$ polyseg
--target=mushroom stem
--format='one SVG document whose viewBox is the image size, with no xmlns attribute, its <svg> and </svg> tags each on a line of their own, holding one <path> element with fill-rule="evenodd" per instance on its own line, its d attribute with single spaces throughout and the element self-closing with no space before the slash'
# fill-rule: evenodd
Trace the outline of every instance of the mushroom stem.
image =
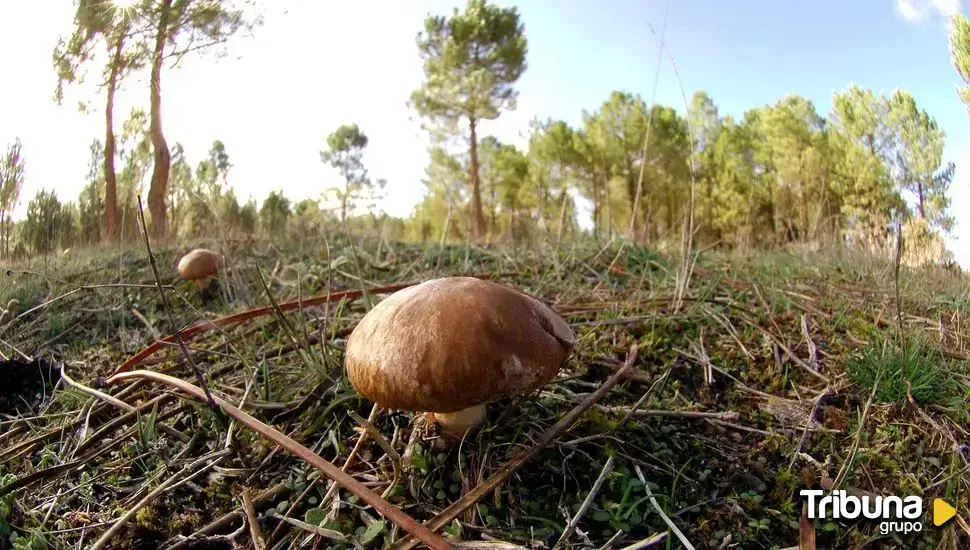
<svg viewBox="0 0 970 550">
<path fill-rule="evenodd" d="M 469 430 L 477 428 L 483 421 L 485 417 L 486 409 L 485 405 L 478 405 L 455 412 L 449 413 L 434 412 L 429 414 L 431 421 L 437 423 L 440 427 L 442 434 L 448 437 L 461 439 Z"/>
</svg>

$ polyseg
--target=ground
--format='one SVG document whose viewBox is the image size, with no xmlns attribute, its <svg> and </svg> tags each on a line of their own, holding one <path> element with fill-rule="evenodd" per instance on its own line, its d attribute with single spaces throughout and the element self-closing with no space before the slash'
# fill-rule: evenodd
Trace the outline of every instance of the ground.
<svg viewBox="0 0 970 550">
<path fill-rule="evenodd" d="M 174 264 L 191 246 L 154 246 L 159 278 L 168 295 L 166 308 L 144 247 L 80 250 L 7 266 L 0 285 L 0 301 L 18 298 L 21 312 L 0 334 L 0 548 L 252 548 L 254 532 L 260 548 L 386 548 L 406 534 L 346 489 L 329 499 L 327 476 L 251 429 L 158 381 L 105 381 L 125 361 L 174 329 L 202 324 L 210 329 L 159 347 L 131 368 L 165 373 L 199 386 L 196 365 L 212 392 L 342 468 L 364 430 L 369 434 L 346 471 L 419 522 L 429 521 L 453 502 L 470 504 L 440 531 L 452 542 L 495 541 L 527 548 L 628 546 L 657 536 L 661 548 L 683 548 L 680 536 L 697 548 L 797 548 L 804 488 L 840 488 L 853 493 L 943 498 L 965 515 L 968 509 L 967 398 L 968 279 L 957 270 L 901 268 L 897 279 L 894 263 L 845 252 L 793 253 L 706 252 L 698 256 L 685 285 L 680 257 L 625 243 L 578 243 L 540 250 L 499 246 L 418 246 L 369 241 L 312 243 L 303 240 L 286 247 L 261 241 L 193 243 L 227 251 L 228 266 L 206 287 L 178 279 Z M 383 411 L 367 423 L 373 405 L 355 393 L 342 372 L 342 350 L 348 335 L 369 305 L 386 295 L 381 287 L 459 273 L 485 276 L 533 294 L 557 309 L 578 334 L 574 354 L 556 380 L 534 395 L 490 405 L 485 427 L 463 444 L 442 449 L 433 431 L 412 414 Z M 818 548 L 956 548 L 970 540 L 956 520 L 935 528 L 926 507 L 919 534 L 881 533 L 878 520 L 813 520 Z M 461 497 L 500 473 L 511 460 L 514 469 L 493 491 Z M 287 302 L 346 291 L 350 295 L 291 308 Z M 258 315 L 207 325 L 206 321 L 265 307 Z M 557 427 L 557 421 L 584 406 L 574 423 Z M 628 376 L 613 376 L 632 358 Z M 524 463 L 515 457 L 540 446 Z"/>
</svg>

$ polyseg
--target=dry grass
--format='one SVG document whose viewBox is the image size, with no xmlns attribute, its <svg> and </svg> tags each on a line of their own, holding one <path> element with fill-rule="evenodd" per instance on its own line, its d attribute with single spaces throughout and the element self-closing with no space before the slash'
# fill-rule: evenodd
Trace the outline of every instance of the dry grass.
<svg viewBox="0 0 970 550">
<path fill-rule="evenodd" d="M 555 250 L 389 245 L 362 240 L 283 246 L 260 242 L 197 243 L 222 248 L 234 262 L 213 288 L 202 290 L 177 280 L 174 265 L 185 248 L 154 247 L 176 325 L 189 326 L 250 308 L 271 306 L 272 313 L 186 339 L 188 351 L 214 394 L 293 438 L 330 462 L 343 465 L 363 430 L 383 438 L 368 437 L 347 470 L 359 481 L 420 521 L 430 520 L 497 474 L 514 457 L 532 453 L 511 475 L 442 527 L 452 541 L 501 541 L 531 548 L 620 548 L 656 537 L 672 548 L 681 544 L 670 523 L 695 547 L 783 548 L 797 545 L 801 510 L 798 490 L 838 479 L 840 487 L 876 493 L 941 497 L 967 510 L 967 400 L 968 280 L 953 271 L 903 271 L 900 288 L 906 337 L 939 355 L 927 370 L 896 342 L 892 263 L 859 256 L 727 253 L 699 255 L 688 287 L 680 286 L 682 258 L 627 244 L 569 243 Z M 14 266 L 0 284 L 0 303 L 16 296 L 22 312 L 0 335 L 0 449 L 0 549 L 16 531 L 20 548 L 87 548 L 137 504 L 139 509 L 106 541 L 109 548 L 188 548 L 205 538 L 210 548 L 232 548 L 231 541 L 250 548 L 383 547 L 405 535 L 347 491 L 325 502 L 330 482 L 308 465 L 235 422 L 228 430 L 211 408 L 148 381 L 99 387 L 99 379 L 171 329 L 144 250 L 134 246 L 126 251 L 74 250 L 71 257 Z M 372 405 L 356 395 L 341 373 L 343 343 L 366 308 L 361 298 L 284 311 L 275 305 L 311 296 L 455 274 L 489 275 L 539 296 L 559 310 L 578 332 L 577 352 L 559 378 L 531 398 L 490 406 L 486 428 L 459 448 L 438 452 L 432 434 L 413 439 L 410 415 L 382 413 L 365 423 Z M 872 541 L 884 545 L 943 547 L 970 539 L 952 524 L 898 540 L 879 534 L 876 523 L 833 521 L 816 523 L 819 547 L 855 548 Z M 620 368 L 634 344 L 638 350 L 632 373 L 557 434 L 550 430 Z M 178 346 L 166 344 L 138 367 L 196 381 Z M 880 379 L 879 392 L 899 399 L 874 399 L 869 375 L 894 359 L 915 368 L 919 377 Z M 945 385 L 920 384 L 918 393 L 898 386 L 936 373 L 946 378 Z M 555 437 L 542 449 L 535 444 L 551 432 Z M 39 372 L 58 382 L 42 387 Z M 58 377 L 61 366 L 75 384 Z"/>
</svg>

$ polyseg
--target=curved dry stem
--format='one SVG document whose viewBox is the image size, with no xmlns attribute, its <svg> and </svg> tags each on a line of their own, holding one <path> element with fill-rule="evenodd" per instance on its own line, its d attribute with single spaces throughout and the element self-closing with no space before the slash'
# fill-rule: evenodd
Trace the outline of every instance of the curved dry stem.
<svg viewBox="0 0 970 550">
<path fill-rule="evenodd" d="M 242 424 L 278 444 L 289 452 L 304 460 L 372 506 L 378 512 L 433 549 L 449 549 L 453 547 L 440 536 L 379 496 L 352 477 L 288 436 L 269 426 L 220 398 L 212 396 L 218 406 L 227 414 Z M 111 384 L 119 381 L 142 378 L 165 383 L 201 400 L 207 399 L 201 389 L 181 379 L 152 371 L 137 370 L 113 375 L 106 380 L 106 384 Z"/>
</svg>

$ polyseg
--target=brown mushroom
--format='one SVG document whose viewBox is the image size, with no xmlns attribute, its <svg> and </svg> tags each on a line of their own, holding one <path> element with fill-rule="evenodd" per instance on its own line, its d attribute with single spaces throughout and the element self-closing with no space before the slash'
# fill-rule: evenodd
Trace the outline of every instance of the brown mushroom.
<svg viewBox="0 0 970 550">
<path fill-rule="evenodd" d="M 182 257 L 178 264 L 178 273 L 184 279 L 194 281 L 201 288 L 206 288 L 209 284 L 212 276 L 218 272 L 221 262 L 221 258 L 219 254 L 211 250 L 201 248 L 193 250 Z"/>
<path fill-rule="evenodd" d="M 454 439 L 476 428 L 484 419 L 486 405 L 507 397 L 532 393 L 555 377 L 572 352 L 575 336 L 568 324 L 551 308 L 533 297 L 503 285 L 469 277 L 448 277 L 430 280 L 394 293 L 380 302 L 363 317 L 348 339 L 345 355 L 347 378 L 360 394 L 385 409 L 426 412 L 428 420 L 438 424 L 443 435 Z"/>
<path fill-rule="evenodd" d="M 6 308 L 0 314 L 0 324 L 3 324 L 11 320 L 16 316 L 19 311 L 19 307 L 20 303 L 17 299 L 10 299 L 7 304 Z"/>
</svg>

